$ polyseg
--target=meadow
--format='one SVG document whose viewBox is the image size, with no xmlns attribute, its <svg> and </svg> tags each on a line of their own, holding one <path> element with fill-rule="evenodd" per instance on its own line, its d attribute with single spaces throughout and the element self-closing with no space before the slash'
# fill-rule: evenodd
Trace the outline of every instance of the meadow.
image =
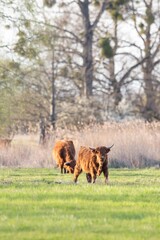
<svg viewBox="0 0 160 240">
<path fill-rule="evenodd" d="M 79 130 L 75 129 L 56 129 L 46 146 L 39 145 L 39 136 L 36 134 L 20 135 L 16 135 L 12 142 L 11 148 L 5 149 L 0 149 L 0 239 L 5 240 L 58 240 L 56 239 L 93 240 L 105 239 L 114 240 L 160 240 L 160 122 L 146 123 L 142 121 L 132 121 L 119 123 L 109 122 L 102 125 L 92 125 Z M 109 184 L 105 186 L 103 174 L 98 178 L 95 184 L 88 184 L 85 177 L 85 174 L 81 174 L 78 179 L 78 184 L 73 184 L 73 175 L 67 174 L 60 174 L 60 170 L 56 168 L 55 162 L 52 156 L 52 149 L 54 144 L 57 139 L 73 139 L 77 154 L 81 145 L 94 147 L 102 145 L 109 146 L 114 144 L 114 146 L 109 154 Z"/>
<path fill-rule="evenodd" d="M 148 169 L 110 169 L 110 180 L 109 185 L 104 185 L 104 177 L 101 175 L 95 184 L 87 184 L 84 173 L 80 175 L 78 184 L 73 183 L 73 175 L 67 174 L 64 175 L 60 174 L 58 169 L 36 168 L 31 168 L 27 169 L 21 168 L 4 168 L 0 170 L 0 239 L 5 240 L 27 240 L 32 239 L 36 240 L 67 239 L 83 240 L 84 239 L 91 240 L 104 239 L 115 240 L 121 239 L 127 240 L 131 239 L 142 240 L 158 240 L 160 236 L 160 173 L 159 169 L 152 168 Z"/>
</svg>

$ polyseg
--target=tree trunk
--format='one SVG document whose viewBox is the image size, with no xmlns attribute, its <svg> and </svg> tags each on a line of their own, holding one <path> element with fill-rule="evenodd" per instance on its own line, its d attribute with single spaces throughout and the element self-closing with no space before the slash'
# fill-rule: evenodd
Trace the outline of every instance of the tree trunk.
<svg viewBox="0 0 160 240">
<path fill-rule="evenodd" d="M 116 79 L 115 66 L 115 60 L 114 56 L 116 55 L 118 46 L 118 37 L 117 33 L 118 29 L 118 23 L 117 19 L 115 19 L 113 20 L 114 24 L 114 32 L 113 39 L 114 43 L 113 50 L 114 55 L 113 57 L 109 59 L 109 72 L 110 80 L 113 90 L 113 94 L 114 108 L 116 109 L 122 99 L 121 87 L 121 82 Z"/>
<path fill-rule="evenodd" d="M 51 96 L 51 106 L 50 119 L 53 131 L 55 128 L 55 123 L 56 119 L 55 112 L 55 69 L 54 65 L 55 63 L 54 54 L 54 50 L 53 48 L 52 57 L 52 71 L 51 75 L 52 73 L 51 80 L 51 91 L 52 89 Z"/>
<path fill-rule="evenodd" d="M 88 0 L 78 0 L 78 5 L 80 9 L 82 15 L 84 31 L 83 50 L 83 69 L 84 87 L 83 92 L 85 97 L 88 98 L 93 95 L 93 52 L 92 54 L 93 39 L 94 31 L 103 13 L 106 9 L 107 5 L 109 4 L 109 0 L 106 0 L 100 1 L 100 6 L 99 11 L 95 18 L 93 22 L 91 24 L 90 18 L 90 14 L 89 5 L 90 5 L 92 1 Z"/>
<path fill-rule="evenodd" d="M 121 86 L 120 82 L 117 81 L 115 74 L 115 64 L 114 57 L 110 59 L 109 60 L 109 70 L 110 80 L 113 90 L 113 96 L 114 106 L 115 110 L 116 108 L 119 104 L 122 99 Z"/>
<path fill-rule="evenodd" d="M 146 120 L 150 121 L 151 119 L 152 121 L 152 117 L 156 111 L 155 106 L 155 101 L 154 90 L 153 81 L 152 70 L 153 72 L 152 64 L 152 60 L 150 55 L 149 55 L 147 60 L 146 61 L 145 67 L 143 67 L 143 74 L 144 86 L 144 90 L 146 98 L 145 106 L 144 107 L 143 114 Z"/>
<path fill-rule="evenodd" d="M 152 118 L 156 112 L 155 99 L 154 92 L 154 88 L 153 81 L 154 83 L 153 75 L 152 73 L 154 68 L 152 55 L 151 52 L 151 24 L 148 23 L 147 29 L 146 30 L 145 49 L 145 54 L 146 60 L 144 64 L 142 66 L 143 75 L 144 85 L 144 90 L 146 98 L 145 106 L 144 107 L 143 114 L 146 120 L 151 121 L 152 119 Z M 148 10 L 151 11 L 151 9 Z"/>
<path fill-rule="evenodd" d="M 39 122 L 40 129 L 40 133 L 39 144 L 44 145 L 45 143 L 46 138 L 45 123 L 44 119 L 41 115 L 40 117 L 40 124 Z"/>
<path fill-rule="evenodd" d="M 92 97 L 93 80 L 93 62 L 92 51 L 93 33 L 92 31 L 87 31 L 86 30 L 85 35 L 83 54 L 83 63 L 84 81 L 85 81 L 84 88 L 84 97 L 85 95 L 88 99 L 91 95 Z"/>
<path fill-rule="evenodd" d="M 83 68 L 84 86 L 84 93 L 83 91 L 84 96 L 88 98 L 91 96 L 92 96 L 93 75 L 93 59 L 92 52 L 93 36 L 93 32 L 92 27 L 90 22 L 89 9 L 89 1 L 87 0 L 83 0 L 85 1 L 79 1 L 79 6 L 82 14 L 84 31 L 83 50 Z"/>
</svg>

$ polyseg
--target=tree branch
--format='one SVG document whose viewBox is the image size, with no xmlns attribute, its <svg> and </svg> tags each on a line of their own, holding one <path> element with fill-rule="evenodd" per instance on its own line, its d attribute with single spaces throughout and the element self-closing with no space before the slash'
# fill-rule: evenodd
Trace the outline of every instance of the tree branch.
<svg viewBox="0 0 160 240">
<path fill-rule="evenodd" d="M 143 59 L 142 60 L 131 67 L 123 76 L 120 81 L 121 86 L 122 85 L 127 77 L 129 76 L 132 71 L 144 62 L 146 61 L 147 57 Z"/>
<path fill-rule="evenodd" d="M 104 0 L 101 5 L 101 7 L 97 16 L 91 27 L 93 31 L 94 31 L 94 30 L 96 27 L 102 15 L 110 1 L 108 0 Z"/>
</svg>

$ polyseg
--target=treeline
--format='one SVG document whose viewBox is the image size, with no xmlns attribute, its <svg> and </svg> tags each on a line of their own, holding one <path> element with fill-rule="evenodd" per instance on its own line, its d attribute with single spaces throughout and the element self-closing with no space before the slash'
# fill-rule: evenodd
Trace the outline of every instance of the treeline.
<svg viewBox="0 0 160 240">
<path fill-rule="evenodd" d="M 18 0 L 14 1 L 7 0 L 0 3 L 0 17 L 2 25 L 0 50 L 0 135 L 5 135 L 14 130 L 23 132 L 34 131 L 40 126 L 51 124 L 53 129 L 59 127 L 68 127 L 75 126 L 79 128 L 85 124 L 96 123 L 102 123 L 110 119 L 122 119 L 128 117 L 137 118 L 141 117 L 149 121 L 160 119 L 160 33 L 160 0 L 143 0 L 139 1 L 131 0 L 79 0 L 73 1 L 53 0 L 35 1 L 27 0 L 22 1 Z"/>
</svg>

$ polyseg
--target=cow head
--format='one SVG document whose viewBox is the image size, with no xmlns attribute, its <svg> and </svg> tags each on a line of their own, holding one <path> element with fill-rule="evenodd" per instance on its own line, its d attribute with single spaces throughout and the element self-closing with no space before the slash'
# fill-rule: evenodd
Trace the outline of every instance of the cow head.
<svg viewBox="0 0 160 240">
<path fill-rule="evenodd" d="M 91 148 L 90 146 L 90 150 L 97 156 L 97 159 L 99 159 L 103 161 L 106 159 L 108 151 L 109 153 L 114 144 L 113 145 L 109 147 L 101 146 L 103 147 Z"/>
<path fill-rule="evenodd" d="M 67 162 L 64 163 L 64 167 L 66 170 L 68 172 L 73 174 L 74 173 L 74 169 L 76 164 L 76 161 L 74 160 Z"/>
<path fill-rule="evenodd" d="M 95 159 L 96 157 L 96 160 L 99 165 L 99 167 L 97 171 L 97 175 L 100 175 L 102 171 L 103 164 L 105 161 L 107 165 L 108 163 L 108 158 L 107 154 L 113 146 L 113 145 L 109 147 L 107 147 L 103 146 L 95 148 L 90 148 L 90 149 L 92 152 L 94 156 Z"/>
</svg>

